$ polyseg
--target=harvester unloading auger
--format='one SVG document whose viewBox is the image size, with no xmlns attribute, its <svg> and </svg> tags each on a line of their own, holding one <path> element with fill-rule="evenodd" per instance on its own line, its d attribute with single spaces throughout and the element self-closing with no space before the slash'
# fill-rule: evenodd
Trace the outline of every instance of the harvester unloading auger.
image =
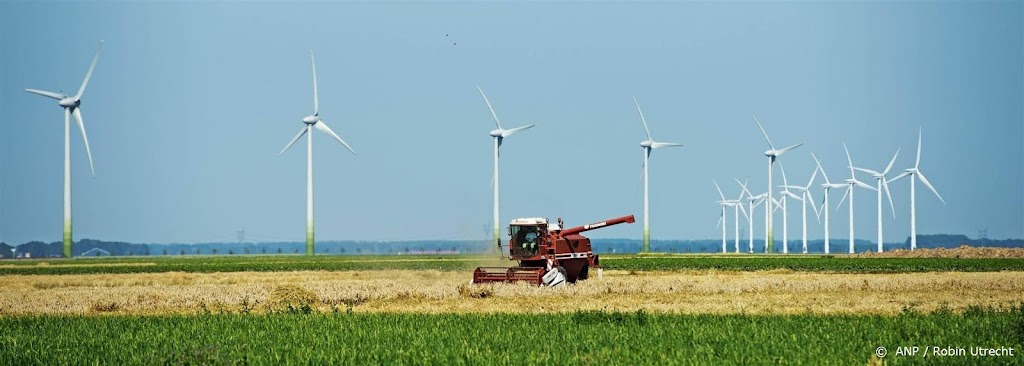
<svg viewBox="0 0 1024 366">
<path fill-rule="evenodd" d="M 473 283 L 511 282 L 522 281 L 538 285 L 557 286 L 567 281 L 571 283 L 587 279 L 591 268 L 600 270 L 599 256 L 594 254 L 589 239 L 579 234 L 583 232 L 618 224 L 635 222 L 633 214 L 613 219 L 562 230 L 561 218 L 557 224 L 550 223 L 544 218 L 521 218 L 513 220 L 509 227 L 509 255 L 508 259 L 518 261 L 518 267 L 480 267 L 475 270 L 473 276 Z"/>
</svg>

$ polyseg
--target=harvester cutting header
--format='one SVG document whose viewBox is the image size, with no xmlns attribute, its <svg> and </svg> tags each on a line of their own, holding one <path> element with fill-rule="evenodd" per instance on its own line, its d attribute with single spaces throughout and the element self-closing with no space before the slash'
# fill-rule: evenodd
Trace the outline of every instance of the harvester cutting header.
<svg viewBox="0 0 1024 366">
<path fill-rule="evenodd" d="M 556 286 L 567 281 L 571 283 L 587 279 L 591 268 L 600 269 L 599 256 L 593 253 L 590 240 L 579 233 L 623 223 L 635 223 L 634 215 L 621 217 L 566 229 L 562 229 L 563 224 L 560 217 L 557 223 L 549 223 L 546 218 L 520 218 L 512 220 L 508 228 L 509 240 L 509 259 L 518 261 L 519 266 L 510 268 L 496 267 L 479 267 L 474 272 L 473 283 L 508 282 L 523 281 L 539 285 Z"/>
</svg>

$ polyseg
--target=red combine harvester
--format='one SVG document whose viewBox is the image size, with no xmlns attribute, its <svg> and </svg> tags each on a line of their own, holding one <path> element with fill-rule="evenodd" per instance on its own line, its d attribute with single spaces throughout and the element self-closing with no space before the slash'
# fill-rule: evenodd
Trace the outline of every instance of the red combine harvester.
<svg viewBox="0 0 1024 366">
<path fill-rule="evenodd" d="M 618 224 L 635 222 L 633 214 L 613 219 L 562 230 L 561 218 L 557 224 L 549 224 L 546 218 L 521 218 L 513 220 L 509 227 L 509 259 L 518 261 L 519 265 L 511 268 L 497 267 L 480 267 L 475 270 L 473 276 L 473 283 L 511 282 L 522 281 L 539 285 L 556 286 L 567 281 L 571 283 L 588 278 L 590 268 L 600 268 L 599 259 L 592 251 L 590 240 L 579 233 Z"/>
</svg>

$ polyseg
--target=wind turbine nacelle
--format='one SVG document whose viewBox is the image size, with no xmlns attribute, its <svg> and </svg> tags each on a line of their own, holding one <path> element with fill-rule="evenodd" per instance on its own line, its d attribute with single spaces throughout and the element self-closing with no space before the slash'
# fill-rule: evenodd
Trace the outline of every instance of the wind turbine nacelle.
<svg viewBox="0 0 1024 366">
<path fill-rule="evenodd" d="M 777 156 L 777 151 L 775 150 L 767 150 L 763 153 L 767 156 L 772 157 Z"/>
<path fill-rule="evenodd" d="M 503 132 L 503 130 L 501 129 L 496 129 L 489 132 L 489 135 L 493 137 L 501 137 Z"/>
<path fill-rule="evenodd" d="M 650 140 L 645 140 L 640 143 L 640 146 L 645 148 L 649 148 L 653 145 L 654 141 Z"/>
<path fill-rule="evenodd" d="M 80 106 L 80 100 L 76 100 L 76 99 L 72 97 L 68 97 L 59 101 L 59 105 L 65 108 L 69 108 L 76 107 Z"/>
<path fill-rule="evenodd" d="M 316 123 L 319 119 L 317 116 L 308 116 L 303 118 L 303 123 L 307 124 L 308 125 L 312 125 Z"/>
</svg>

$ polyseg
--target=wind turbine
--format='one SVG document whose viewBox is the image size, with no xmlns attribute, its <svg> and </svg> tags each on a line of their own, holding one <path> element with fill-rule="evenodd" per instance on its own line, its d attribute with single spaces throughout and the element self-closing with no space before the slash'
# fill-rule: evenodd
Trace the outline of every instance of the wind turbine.
<svg viewBox="0 0 1024 366">
<path fill-rule="evenodd" d="M 856 167 L 853 169 L 870 174 L 877 180 L 877 216 L 878 242 L 877 249 L 879 253 L 883 252 L 882 207 L 882 194 L 883 190 L 889 201 L 894 219 L 895 215 L 894 207 L 888 187 L 885 176 L 891 169 L 899 153 L 899 148 L 882 173 L 873 170 Z"/>
<path fill-rule="evenodd" d="M 748 212 L 747 218 L 748 220 L 749 230 L 749 253 L 754 253 L 753 232 L 753 221 L 754 208 L 755 208 L 765 201 L 768 195 L 766 192 L 755 196 L 747 189 L 746 183 L 742 183 L 736 179 L 736 182 L 742 187 L 742 191 L 747 195 L 748 207 L 749 209 L 745 212 Z M 739 252 L 737 246 L 737 253 Z"/>
<path fill-rule="evenodd" d="M 91 175 L 95 175 L 91 153 L 81 112 L 81 99 L 96 65 L 102 49 L 103 42 L 101 41 L 98 46 L 94 58 L 84 79 L 76 95 L 72 96 L 46 91 L 34 89 L 25 89 L 27 92 L 55 99 L 64 110 L 64 212 L 63 235 L 63 255 L 69 259 L 72 255 L 72 249 L 73 239 L 72 235 L 71 200 L 70 143 L 70 117 L 73 116 L 81 132 L 89 162 Z"/>
<path fill-rule="evenodd" d="M 742 200 L 744 193 L 742 190 L 738 199 L 732 200 L 726 200 L 717 182 L 713 181 L 722 200 L 718 202 L 722 208 L 722 213 L 718 224 L 722 225 L 722 233 L 723 237 L 722 244 L 722 249 L 723 253 L 727 253 L 726 242 L 725 215 L 726 207 L 730 207 L 734 208 L 734 243 L 736 252 L 739 253 L 739 230 L 738 223 L 739 213 L 742 209 L 745 218 L 749 219 L 748 215 L 743 207 L 741 200 Z"/>
<path fill-rule="evenodd" d="M 771 142 L 768 136 L 756 116 L 752 116 L 766 140 L 770 149 L 764 152 L 768 159 L 768 180 L 767 203 L 766 212 L 771 212 L 772 198 L 772 191 L 773 187 L 772 182 L 773 166 L 776 159 L 788 151 L 803 145 L 803 143 L 796 144 L 782 149 L 777 150 Z M 766 252 L 771 253 L 773 244 L 773 230 L 772 215 L 768 214 L 766 225 Z"/>
<path fill-rule="evenodd" d="M 844 180 L 847 189 L 836 209 L 838 210 L 848 195 L 850 199 L 849 204 L 849 228 L 850 232 L 849 241 L 849 253 L 851 254 L 855 253 L 854 242 L 854 211 L 853 207 L 854 201 L 854 187 L 859 186 L 866 189 L 874 190 L 874 188 L 856 179 L 851 158 L 844 141 L 843 145 L 848 159 L 851 178 Z"/>
<path fill-rule="evenodd" d="M 303 135 L 307 135 L 307 214 L 306 237 L 306 255 L 310 256 L 314 255 L 314 231 L 313 208 L 313 180 L 312 149 L 312 133 L 311 129 L 315 128 L 327 134 L 339 142 L 354 154 L 356 153 L 350 146 L 326 125 L 319 115 L 318 93 L 315 61 L 312 50 L 310 53 L 313 73 L 314 114 L 305 117 L 301 120 L 305 125 L 299 132 L 281 151 L 278 156 L 282 154 L 298 141 Z"/>
<path fill-rule="evenodd" d="M 828 205 L 829 191 L 831 189 L 836 189 L 845 187 L 845 184 L 831 183 L 827 177 L 826 173 L 821 166 L 819 161 L 812 152 L 812 156 L 816 163 L 818 170 L 822 172 L 823 177 L 826 182 L 820 185 L 824 192 L 824 197 L 821 209 L 824 213 L 824 254 L 830 254 L 830 226 Z"/>
<path fill-rule="evenodd" d="M 915 193 L 915 188 L 916 178 L 919 177 L 924 184 L 938 197 L 943 204 L 945 203 L 941 196 L 931 184 L 919 169 L 920 158 L 921 154 L 921 131 L 919 128 L 919 138 L 916 158 L 914 167 L 905 170 L 905 172 L 895 177 L 886 183 L 890 183 L 909 175 L 911 176 L 910 192 L 911 202 L 911 238 L 911 250 L 915 250 L 917 246 L 916 226 Z"/>
<path fill-rule="evenodd" d="M 641 109 L 635 97 L 633 99 L 636 105 L 645 129 L 647 139 L 639 143 L 644 150 L 643 163 L 644 191 L 644 212 L 643 235 L 643 252 L 650 252 L 650 237 L 649 214 L 648 173 L 649 157 L 653 149 L 658 149 L 664 147 L 678 147 L 683 145 L 678 143 L 658 142 L 654 141 L 652 137 Z"/>
<path fill-rule="evenodd" d="M 494 159 L 493 184 L 493 234 L 492 238 L 497 247 L 501 246 L 499 215 L 499 163 L 500 147 L 504 139 L 517 133 L 535 126 L 534 124 L 519 127 L 510 129 L 505 129 L 501 126 L 500 121 L 497 116 L 487 97 L 479 86 L 476 85 L 487 106 L 496 124 L 497 128 L 488 133 L 494 138 L 493 161 Z"/>
<path fill-rule="evenodd" d="M 810 203 L 817 217 L 818 214 L 818 210 L 812 198 L 809 190 L 812 185 L 818 171 L 817 166 L 806 186 L 787 186 L 784 188 L 791 188 L 800 192 L 800 199 L 802 203 L 802 254 L 808 254 L 807 237 L 807 224 L 806 205 Z"/>
</svg>

